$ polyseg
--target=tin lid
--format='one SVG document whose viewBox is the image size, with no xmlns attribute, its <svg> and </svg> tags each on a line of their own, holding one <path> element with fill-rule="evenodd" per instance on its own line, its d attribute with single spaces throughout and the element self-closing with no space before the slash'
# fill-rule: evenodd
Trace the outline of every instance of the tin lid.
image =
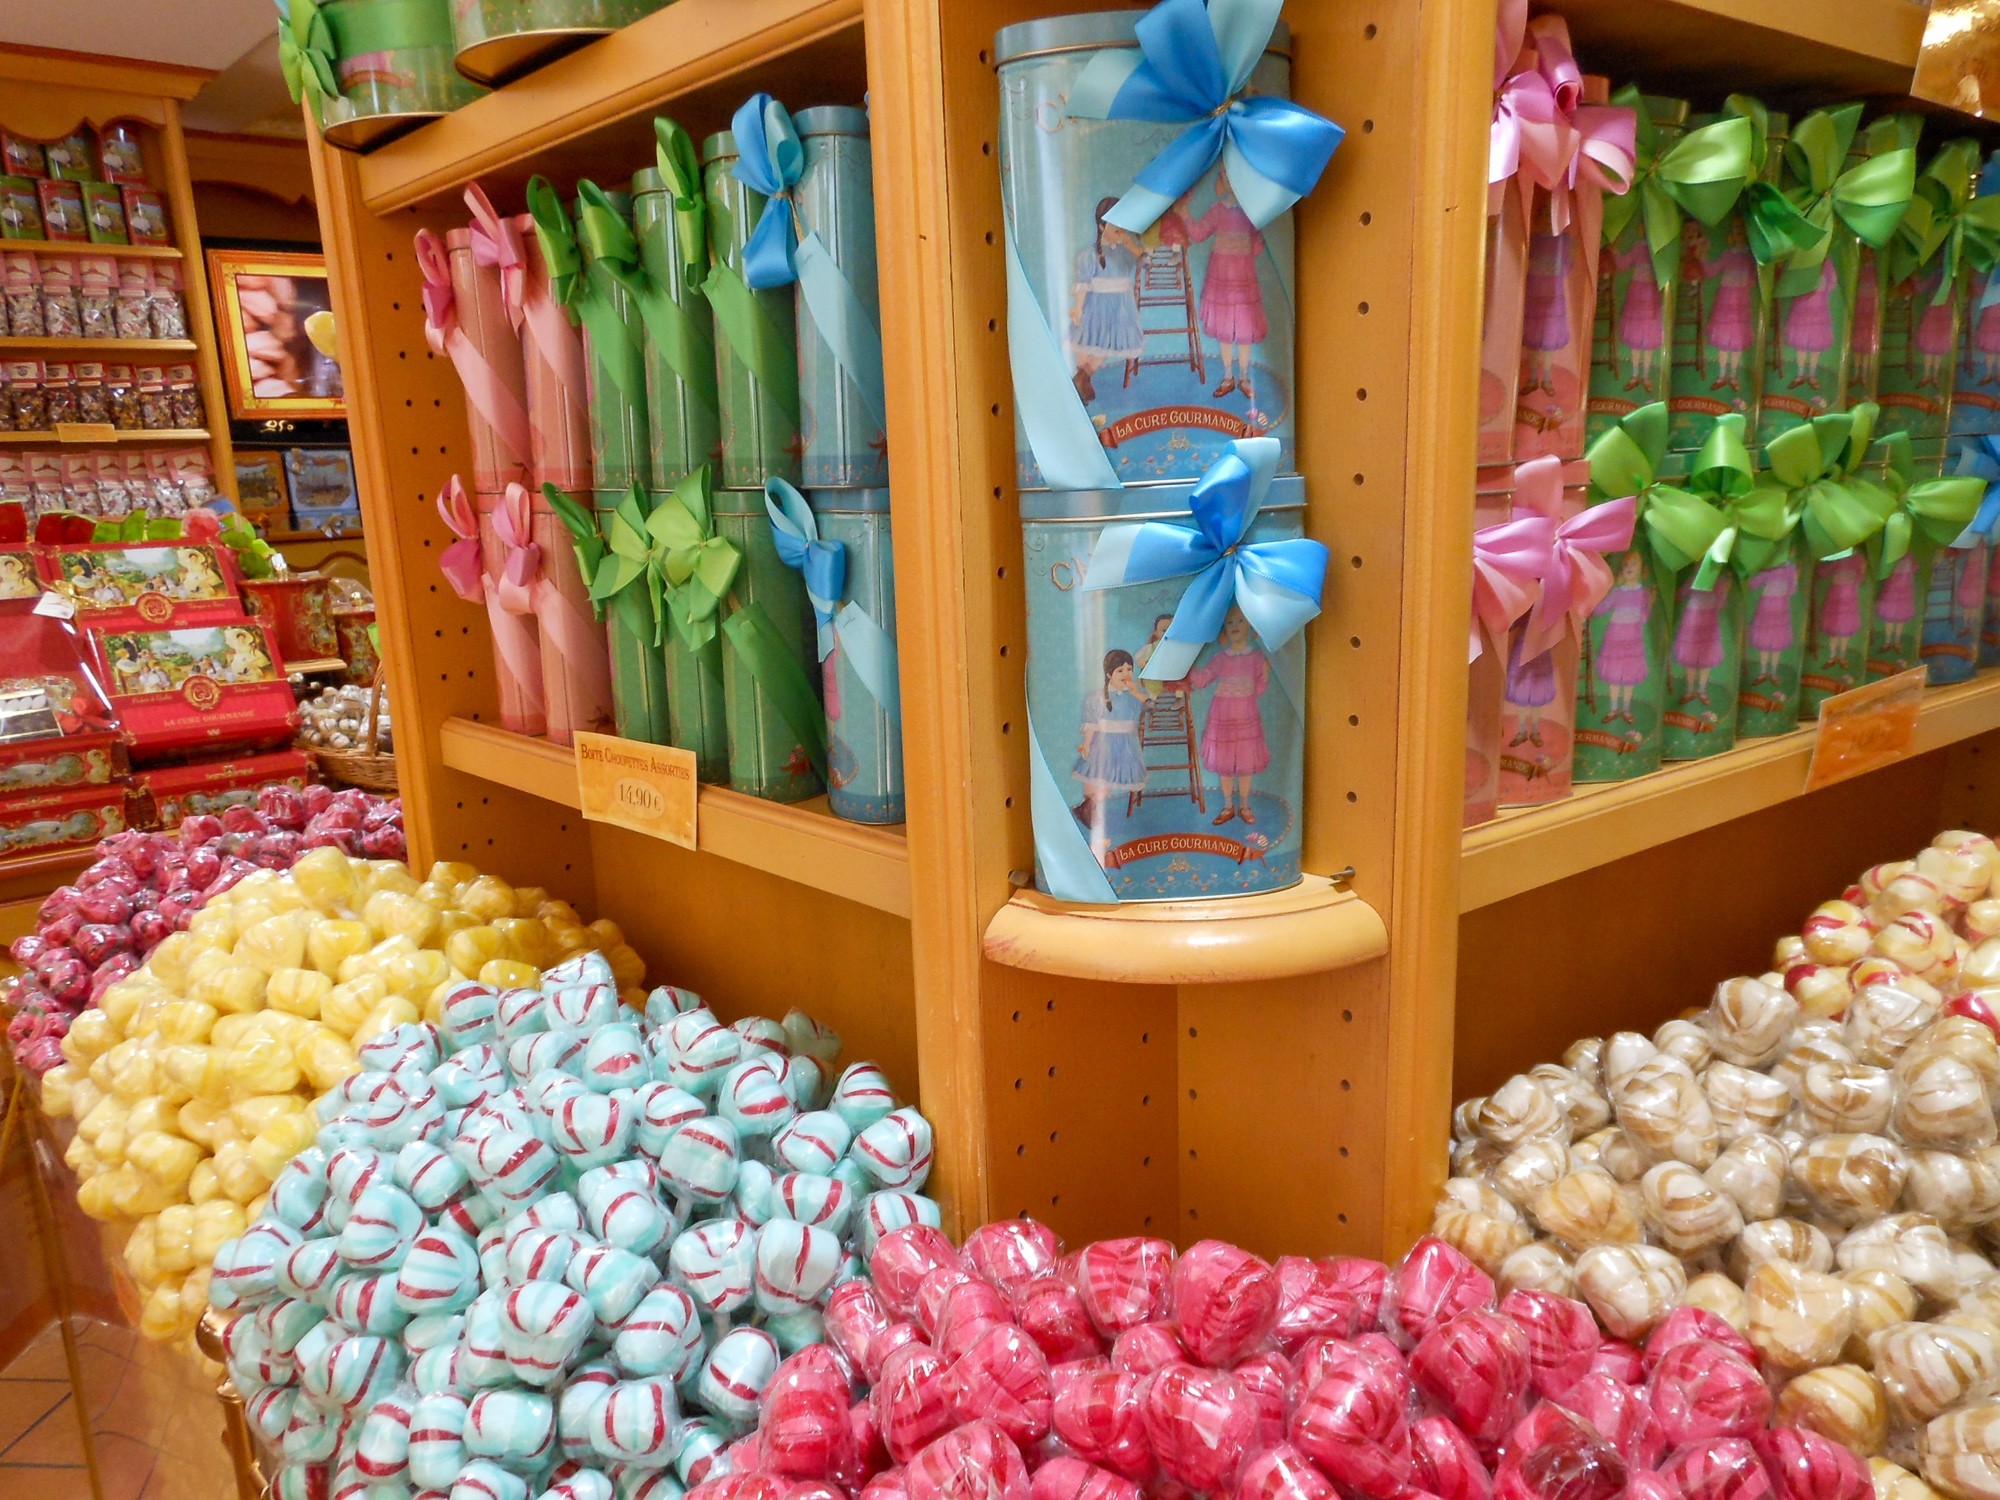
<svg viewBox="0 0 2000 1500">
<path fill-rule="evenodd" d="M 704 165 L 717 160 L 733 158 L 739 154 L 734 139 L 733 132 L 725 130 L 711 135 L 703 140 L 700 152 L 700 160 Z"/>
<path fill-rule="evenodd" d="M 828 105 L 807 108 L 794 114 L 792 118 L 795 129 L 801 137 L 828 135 L 846 135 L 864 137 L 869 136 L 869 119 L 865 109 L 848 106 Z"/>
<path fill-rule="evenodd" d="M 631 187 L 632 192 L 635 197 L 651 193 L 665 192 L 666 188 L 664 181 L 656 168 L 642 168 L 633 175 Z"/>
<path fill-rule="evenodd" d="M 1081 13 L 1046 18 L 1007 26 L 996 34 L 994 46 L 995 67 L 1001 67 L 1034 56 L 1106 47 L 1136 47 L 1136 27 L 1144 13 L 1135 11 Z M 1290 57 L 1290 34 L 1288 25 L 1280 20 L 1274 27 L 1266 53 Z"/>
<path fill-rule="evenodd" d="M 1072 490 L 1028 489 L 1020 492 L 1020 512 L 1023 520 L 1068 521 L 1181 516 L 1190 513 L 1189 499 L 1196 485 L 1193 480 L 1182 483 L 1142 483 L 1115 490 Z M 1274 477 L 1261 511 L 1303 509 L 1306 500 L 1303 479 L 1296 474 Z"/>
<path fill-rule="evenodd" d="M 890 490 L 886 487 L 811 488 L 804 493 L 810 508 L 817 514 L 866 513 L 887 513 L 890 509 Z"/>
</svg>

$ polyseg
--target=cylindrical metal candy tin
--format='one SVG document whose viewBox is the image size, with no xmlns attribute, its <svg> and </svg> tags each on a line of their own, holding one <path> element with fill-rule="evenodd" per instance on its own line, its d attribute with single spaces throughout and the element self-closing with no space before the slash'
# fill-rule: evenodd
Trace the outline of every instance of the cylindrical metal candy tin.
<svg viewBox="0 0 2000 1500">
<path fill-rule="evenodd" d="M 1148 661 L 1188 587 L 1187 577 L 1090 591 L 1081 588 L 1099 539 L 1113 524 L 1153 520 L 1186 523 L 1193 483 L 1097 491 L 1024 490 L 1021 499 L 1027 577 L 1028 645 L 1027 686 L 1034 774 L 1059 792 L 1058 820 L 1042 817 L 1051 799 L 1036 799 L 1037 882 L 1047 891 L 1049 853 L 1086 847 L 1120 902 L 1245 894 L 1282 888 L 1300 880 L 1304 745 L 1304 634 L 1270 651 L 1232 605 L 1217 642 L 1205 647 L 1189 675 L 1170 682 L 1146 677 Z M 1303 535 L 1304 482 L 1288 475 L 1275 480 L 1244 541 L 1259 544 Z"/>
<path fill-rule="evenodd" d="M 804 153 L 804 167 L 793 197 L 804 226 L 821 240 L 879 330 L 878 290 L 872 165 L 866 111 L 829 105 L 800 111 L 793 119 Z M 882 419 L 838 361 L 833 348 L 815 322 L 802 288 L 797 297 L 803 483 L 809 487 L 886 485 L 889 473 L 886 432 Z"/>
<path fill-rule="evenodd" d="M 817 675 L 810 607 L 801 575 L 781 560 L 774 541 L 763 490 L 717 489 L 714 493 L 714 531 L 737 548 L 742 558 L 725 603 L 722 654 L 729 760 L 729 785 L 739 792 L 778 802 L 797 802 L 824 790 L 803 730 L 785 711 L 788 701 L 800 712 L 823 713 L 812 679 Z M 754 609 L 764 616 L 757 632 L 775 650 L 761 665 L 738 644 L 735 616 Z"/>
<path fill-rule="evenodd" d="M 655 622 L 645 581 L 627 587 L 604 606 L 615 732 L 622 738 L 653 744 L 672 744 L 666 660 L 661 646 L 655 643 Z M 593 498 L 600 528 L 609 528 L 611 515 L 627 496 L 628 490 L 598 490 Z M 660 503 L 673 503 L 670 496 L 655 492 L 648 501 L 647 512 Z"/>
<path fill-rule="evenodd" d="M 797 394 L 797 342 L 793 292 L 788 287 L 754 291 L 742 283 L 743 253 L 767 200 L 736 178 L 732 170 L 738 155 L 733 134 L 725 130 L 706 139 L 700 155 L 708 204 L 711 257 L 709 297 L 714 310 L 722 450 L 719 480 L 727 488 L 761 487 L 764 479 L 776 476 L 797 482 L 801 472 L 801 441 Z M 727 288 L 719 283 L 724 277 L 735 279 Z"/>
<path fill-rule="evenodd" d="M 329 145 L 361 151 L 471 101 L 482 91 L 455 71 L 449 0 L 331 0 L 321 8 L 333 40 L 339 96 L 322 100 L 320 126 Z"/>
<path fill-rule="evenodd" d="M 837 817 L 864 824 L 895 824 L 904 821 L 904 787 L 899 684 L 894 680 L 895 660 L 859 659 L 850 634 L 862 625 L 840 627 L 836 648 L 821 663 L 827 734 L 829 804 Z M 806 493 L 822 538 L 845 548 L 845 590 L 838 605 L 857 607 L 893 646 L 896 628 L 889 489 L 819 489 Z M 870 680 L 886 670 L 887 681 Z"/>
<path fill-rule="evenodd" d="M 683 246 L 673 199 L 658 171 L 648 167 L 633 176 L 633 217 L 643 267 L 655 293 L 673 306 L 666 318 L 678 332 L 671 349 L 655 335 L 649 335 L 645 347 L 646 380 L 652 459 L 650 484 L 665 490 L 708 461 L 719 463 L 721 455 L 713 323 L 709 303 L 699 288 L 688 285 L 688 248 Z M 705 259 L 708 247 L 701 245 L 696 252 Z"/>
<path fill-rule="evenodd" d="M 490 373 L 495 386 L 526 411 L 525 374 L 521 342 L 506 310 L 499 266 L 480 264 L 473 253 L 471 229 L 455 229 L 446 235 L 453 295 L 459 326 Z M 472 489 L 481 493 L 501 493 L 509 483 L 528 483 L 531 453 L 514 453 L 470 398 L 466 404 L 473 454 Z"/>
<path fill-rule="evenodd" d="M 548 265 L 531 215 L 522 214 L 513 221 L 522 239 L 526 269 L 526 314 L 522 326 L 525 395 L 530 431 L 533 484 L 551 483 L 575 496 L 593 489 L 588 383 L 581 333 L 554 299 Z"/>
<path fill-rule="evenodd" d="M 668 735 L 663 742 L 695 752 L 698 781 L 726 785 L 730 779 L 729 739 L 723 667 L 723 645 L 719 634 L 697 650 L 691 649 L 670 620 L 665 625 L 662 654 L 668 716 Z M 679 503 L 667 489 L 649 491 L 649 511 L 667 503 Z"/>
<path fill-rule="evenodd" d="M 661 9 L 669 0 L 455 0 L 452 21 L 457 71 L 476 83 L 494 88 L 521 76 L 590 41 Z"/>
<path fill-rule="evenodd" d="M 1234 439 L 1270 435 L 1281 442 L 1280 473 L 1294 468 L 1294 229 L 1289 212 L 1258 229 L 1239 205 L 1224 168 L 1212 173 L 1141 236 L 1101 222 L 1143 168 L 1184 132 L 1184 124 L 1078 118 L 1068 114 L 1067 98 L 1093 57 L 1106 48 L 1135 48 L 1139 12 L 1104 12 L 1048 18 L 1004 28 L 995 41 L 1001 92 L 1000 165 L 1008 228 L 1049 333 L 1065 356 L 1074 386 L 1121 481 L 1198 479 Z M 1255 95 L 1290 97 L 1289 31 L 1280 22 L 1248 88 Z M 1017 420 L 1018 476 L 1023 487 L 1046 483 Z"/>
<path fill-rule="evenodd" d="M 1987 605 L 1987 588 L 1992 548 L 1982 535 L 1963 547 L 1956 544 L 1939 552 L 1934 559 L 1919 651 L 1932 685 L 1969 681 L 1979 669 L 1980 632 Z"/>
<path fill-rule="evenodd" d="M 585 349 L 593 480 L 598 491 L 623 491 L 633 484 L 647 485 L 651 472 L 645 356 L 646 329 L 636 297 L 599 259 L 604 246 L 596 236 L 629 236 L 632 208 L 629 194 L 609 191 L 602 197 L 619 222 L 598 225 L 593 218 L 597 211 L 580 198 L 576 204 L 577 242 L 588 280 L 587 297 L 599 300 L 609 316 L 592 315 L 581 323 Z M 637 242 L 627 239 L 623 249 L 635 255 Z"/>
</svg>

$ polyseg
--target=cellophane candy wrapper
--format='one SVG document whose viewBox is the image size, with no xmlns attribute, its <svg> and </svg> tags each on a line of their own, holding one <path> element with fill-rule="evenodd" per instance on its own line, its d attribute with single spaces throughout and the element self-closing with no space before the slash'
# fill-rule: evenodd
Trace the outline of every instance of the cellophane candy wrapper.
<svg viewBox="0 0 2000 1500">
<path fill-rule="evenodd" d="M 1204 1240 L 1192 1246 L 1176 1260 L 1171 1279 L 1173 1311 L 1186 1352 L 1196 1363 L 1226 1367 L 1245 1357 L 1272 1332 L 1278 1315 L 1279 1285 L 1273 1267 L 1257 1257 L 1222 1241 Z"/>
</svg>

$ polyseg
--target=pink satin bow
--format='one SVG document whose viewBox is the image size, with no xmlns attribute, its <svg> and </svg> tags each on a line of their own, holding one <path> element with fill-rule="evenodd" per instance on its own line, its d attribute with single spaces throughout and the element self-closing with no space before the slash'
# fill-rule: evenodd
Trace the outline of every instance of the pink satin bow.
<svg viewBox="0 0 2000 1500">
<path fill-rule="evenodd" d="M 1629 108 L 1583 103 L 1582 73 L 1574 58 L 1566 22 L 1559 16 L 1537 17 L 1528 27 L 1529 44 L 1534 50 L 1537 69 L 1552 91 L 1558 122 L 1564 132 L 1562 172 L 1551 188 L 1552 229 L 1562 233 L 1575 218 L 1579 225 L 1579 238 L 1593 253 L 1601 233 L 1601 194 L 1626 192 L 1636 165 L 1636 118 Z"/>
<path fill-rule="evenodd" d="M 1514 625 L 1538 602 L 1550 555 L 1555 523 L 1546 517 L 1530 515 L 1478 529 L 1473 536 L 1473 611 L 1468 662 L 1477 662 L 1490 640 L 1497 648 Z"/>
<path fill-rule="evenodd" d="M 543 678 L 531 596 L 522 589 L 509 590 L 485 572 L 477 515 L 458 476 L 453 474 L 437 498 L 438 513 L 457 540 L 446 548 L 439 565 L 451 587 L 462 599 L 486 606 L 498 665 L 513 681 L 523 714 L 531 721 L 540 721 L 544 712 Z M 502 529 L 496 514 L 496 533 Z"/>
<path fill-rule="evenodd" d="M 475 262 L 481 266 L 498 268 L 503 306 L 512 325 L 518 333 L 524 316 L 527 276 L 527 260 L 520 227 L 515 221 L 500 217 L 481 186 L 475 183 L 466 188 L 464 199 L 473 216 L 468 230 L 470 245 Z"/>
<path fill-rule="evenodd" d="M 537 586 L 541 581 L 541 549 L 532 536 L 532 505 L 528 491 L 519 483 L 510 483 L 493 516 L 495 532 L 506 551 L 503 568 L 495 582 L 503 607 L 516 614 L 534 613 L 538 602 Z"/>
<path fill-rule="evenodd" d="M 1581 631 L 1614 582 L 1604 555 L 1630 547 L 1636 518 L 1636 497 L 1626 497 L 1594 507 L 1554 526 L 1541 593 L 1528 618 L 1521 649 L 1525 661 L 1552 649 L 1572 626 Z M 1515 509 L 1555 523 L 1560 517 L 1563 487 L 1563 464 L 1552 456 L 1529 461 L 1516 467 Z"/>
<path fill-rule="evenodd" d="M 427 343 L 435 354 L 449 357 L 450 341 L 460 330 L 457 316 L 455 292 L 451 279 L 448 252 L 441 237 L 428 228 L 418 230 L 414 238 L 415 255 L 423 278 L 422 301 L 425 317 L 425 335 Z"/>
<path fill-rule="evenodd" d="M 1558 89 L 1538 66 L 1538 56 L 1528 45 L 1527 0 L 1501 0 L 1495 59 L 1493 111 L 1489 139 L 1489 215 L 1497 213 L 1504 199 L 1504 183 L 1518 173 L 1530 184 L 1552 189 L 1561 180 L 1569 164 L 1568 130 L 1560 115 Z"/>
<path fill-rule="evenodd" d="M 485 587 L 478 538 L 477 516 L 459 477 L 454 473 L 436 498 L 437 509 L 447 528 L 459 539 L 448 546 L 440 559 L 440 568 L 453 590 L 463 601 L 477 603 L 484 599 Z"/>
</svg>

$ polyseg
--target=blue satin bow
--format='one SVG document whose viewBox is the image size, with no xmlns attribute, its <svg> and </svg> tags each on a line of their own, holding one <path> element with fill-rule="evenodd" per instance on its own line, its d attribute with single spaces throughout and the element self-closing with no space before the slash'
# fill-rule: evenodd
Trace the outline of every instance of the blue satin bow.
<svg viewBox="0 0 2000 1500">
<path fill-rule="evenodd" d="M 1192 575 L 1163 638 L 1155 647 L 1144 673 L 1150 680 L 1171 681 L 1189 673 L 1203 647 L 1219 638 L 1231 604 L 1240 609 L 1267 649 L 1277 650 L 1319 613 L 1329 553 L 1325 545 L 1305 537 L 1250 544 L 1244 541 L 1268 492 L 1281 453 L 1278 439 L 1236 440 L 1195 486 L 1190 497 L 1191 523 L 1151 522 L 1106 527 L 1093 551 L 1082 588 L 1096 590 Z"/>
<path fill-rule="evenodd" d="M 765 482 L 765 497 L 776 549 L 783 564 L 802 573 L 817 625 L 817 658 L 824 662 L 836 645 L 835 620 L 846 581 L 847 558 L 844 543 L 820 538 L 815 516 L 801 493 L 785 479 L 773 477 Z"/>
<path fill-rule="evenodd" d="M 1164 0 L 1137 23 L 1138 55 L 1125 48 L 1106 48 L 1090 61 L 1070 95 L 1069 112 L 1077 117 L 1185 123 L 1188 127 L 1137 174 L 1135 185 L 1103 219 L 1136 234 L 1148 229 L 1222 159 L 1238 202 L 1255 225 L 1262 227 L 1313 189 L 1345 134 L 1341 126 L 1288 100 L 1243 93 L 1273 34 L 1283 0 Z"/>
<path fill-rule="evenodd" d="M 762 290 L 789 284 L 797 278 L 794 260 L 798 243 L 791 194 L 804 169 L 804 152 L 787 109 L 768 93 L 758 92 L 739 107 L 732 120 L 732 130 L 739 155 L 731 171 L 735 177 L 767 200 L 743 254 L 743 275 L 749 287 Z"/>
<path fill-rule="evenodd" d="M 1956 475 L 1980 478 L 1987 486 L 1976 514 L 1952 545 L 1962 549 L 2000 541 L 2000 434 L 1963 438 Z"/>
</svg>

